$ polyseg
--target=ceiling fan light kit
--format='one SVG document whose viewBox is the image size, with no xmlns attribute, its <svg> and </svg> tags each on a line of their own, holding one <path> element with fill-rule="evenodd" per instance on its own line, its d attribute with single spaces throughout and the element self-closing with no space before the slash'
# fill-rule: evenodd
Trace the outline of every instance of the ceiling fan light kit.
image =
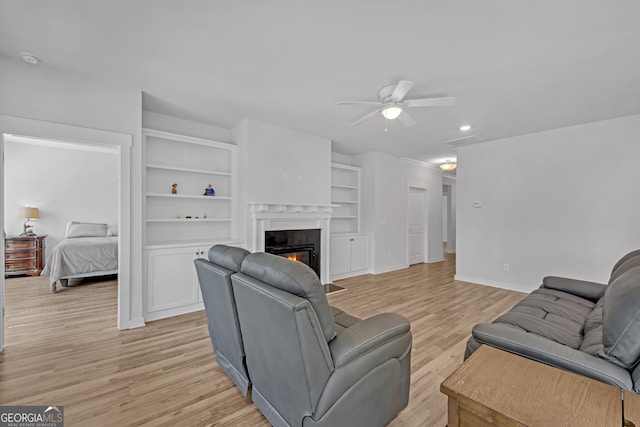
<svg viewBox="0 0 640 427">
<path fill-rule="evenodd" d="M 384 107 L 381 111 L 381 113 L 385 118 L 389 120 L 393 120 L 397 118 L 403 111 L 402 107 L 395 105 L 389 105 Z"/>
<path fill-rule="evenodd" d="M 455 104 L 456 98 L 450 97 L 413 99 L 404 100 L 405 97 L 414 85 L 414 81 L 402 80 L 395 85 L 386 86 L 379 90 L 378 94 L 379 100 L 375 101 L 344 101 L 338 102 L 339 105 L 346 104 L 357 104 L 372 105 L 377 106 L 375 110 L 369 112 L 351 124 L 353 127 L 378 112 L 388 120 L 393 120 L 397 118 L 406 127 L 410 127 L 416 124 L 405 109 L 419 107 L 448 106 Z"/>
<path fill-rule="evenodd" d="M 445 163 L 439 165 L 440 169 L 441 169 L 444 171 L 450 171 L 456 169 L 457 165 L 457 163 L 447 160 Z"/>
</svg>

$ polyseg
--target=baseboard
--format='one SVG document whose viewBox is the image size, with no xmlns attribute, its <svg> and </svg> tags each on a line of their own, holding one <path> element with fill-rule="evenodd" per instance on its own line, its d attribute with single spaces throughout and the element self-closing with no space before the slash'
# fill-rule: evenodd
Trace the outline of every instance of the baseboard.
<svg viewBox="0 0 640 427">
<path fill-rule="evenodd" d="M 456 274 L 454 277 L 454 280 L 461 281 L 487 286 L 515 291 L 528 293 L 536 289 L 538 286 L 530 287 L 515 284 L 507 283 L 484 279 Z"/>
<path fill-rule="evenodd" d="M 128 329 L 133 329 L 142 327 L 147 326 L 143 317 L 138 317 L 140 318 L 131 319 L 129 322 Z"/>
<path fill-rule="evenodd" d="M 384 268 L 380 270 L 373 271 L 371 274 L 377 275 L 389 272 L 408 268 L 410 264 L 403 264 L 401 265 Z"/>
<path fill-rule="evenodd" d="M 428 263 L 431 263 L 440 262 L 445 260 L 444 257 L 440 257 L 436 258 L 430 259 L 426 262 Z"/>
</svg>

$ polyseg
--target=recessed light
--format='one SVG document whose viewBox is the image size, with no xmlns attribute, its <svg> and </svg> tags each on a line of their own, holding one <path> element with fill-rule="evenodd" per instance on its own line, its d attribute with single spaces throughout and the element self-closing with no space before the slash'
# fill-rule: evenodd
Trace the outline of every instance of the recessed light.
<svg viewBox="0 0 640 427">
<path fill-rule="evenodd" d="M 32 54 L 26 52 L 22 52 L 21 54 L 22 60 L 30 64 L 35 65 L 36 65 L 43 61 L 38 57 Z"/>
<path fill-rule="evenodd" d="M 459 127 L 460 131 L 469 131 L 471 128 L 471 126 L 469 125 L 463 125 Z"/>
</svg>

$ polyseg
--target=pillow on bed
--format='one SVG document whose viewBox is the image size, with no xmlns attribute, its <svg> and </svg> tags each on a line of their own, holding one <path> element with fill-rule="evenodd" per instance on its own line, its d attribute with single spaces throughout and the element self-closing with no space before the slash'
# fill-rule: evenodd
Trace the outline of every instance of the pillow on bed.
<svg viewBox="0 0 640 427">
<path fill-rule="evenodd" d="M 106 237 L 108 228 L 107 224 L 91 223 L 86 223 L 73 221 L 67 225 L 65 237 L 67 238 L 90 237 Z"/>
</svg>

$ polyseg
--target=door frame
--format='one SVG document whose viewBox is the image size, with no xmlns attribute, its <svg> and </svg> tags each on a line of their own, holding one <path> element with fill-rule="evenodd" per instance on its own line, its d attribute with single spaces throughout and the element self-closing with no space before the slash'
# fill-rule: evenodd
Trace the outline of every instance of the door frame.
<svg viewBox="0 0 640 427">
<path fill-rule="evenodd" d="M 118 293 L 117 328 L 121 330 L 132 327 L 130 312 L 131 294 L 131 270 L 130 266 L 131 254 L 131 161 L 132 135 L 114 132 L 21 118 L 9 116 L 0 115 L 0 134 L 13 134 L 21 136 L 57 140 L 68 142 L 93 145 L 108 146 L 116 149 L 116 154 L 119 160 L 118 217 L 119 236 L 118 257 Z M 2 311 L 0 318 L 0 352 L 4 345 L 4 301 L 5 293 L 4 266 L 3 262 L 0 280 L 0 300 Z M 0 150 L 3 164 L 0 168 L 4 182 L 4 135 L 0 140 Z M 4 228 L 5 223 L 4 212 L 4 194 L 0 203 L 0 222 Z M 2 240 L 2 252 L 4 252 L 4 234 Z"/>
<path fill-rule="evenodd" d="M 424 183 L 418 182 L 408 181 L 406 188 L 406 224 L 405 228 L 406 252 L 406 265 L 409 265 L 409 194 L 412 189 L 416 189 L 424 192 L 423 212 L 425 217 L 424 223 L 423 242 L 423 263 L 429 263 L 429 188 Z"/>
</svg>

